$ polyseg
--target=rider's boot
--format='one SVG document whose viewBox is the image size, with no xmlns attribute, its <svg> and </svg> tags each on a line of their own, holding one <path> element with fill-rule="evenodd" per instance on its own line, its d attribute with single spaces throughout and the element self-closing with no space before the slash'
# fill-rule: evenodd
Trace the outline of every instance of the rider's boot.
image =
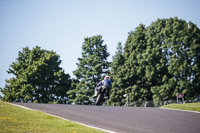
<svg viewBox="0 0 200 133">
<path fill-rule="evenodd" d="M 94 98 L 96 98 L 98 94 L 98 92 L 96 90 L 95 93 L 93 97 Z"/>
</svg>

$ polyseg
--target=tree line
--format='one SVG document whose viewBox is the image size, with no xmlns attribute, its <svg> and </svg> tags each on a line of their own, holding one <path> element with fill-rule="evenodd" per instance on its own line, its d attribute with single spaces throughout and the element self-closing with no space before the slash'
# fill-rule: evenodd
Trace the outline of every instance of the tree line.
<svg viewBox="0 0 200 133">
<path fill-rule="evenodd" d="M 159 19 L 148 26 L 141 24 L 128 34 L 124 47 L 119 41 L 116 52 L 111 62 L 108 62 L 109 53 L 101 35 L 94 36 L 85 38 L 82 47 L 82 57 L 78 59 L 77 68 L 73 73 L 76 78 L 71 78 L 70 75 L 65 73 L 63 69 L 59 66 L 61 63 L 60 56 L 53 51 L 44 50 L 38 46 L 31 49 L 28 47 L 23 48 L 19 53 L 16 61 L 11 64 L 7 72 L 14 75 L 13 78 L 6 80 L 6 86 L 0 89 L 0 90 L 4 95 L 1 99 L 5 101 L 9 101 L 41 103 L 85 104 L 89 105 L 93 103 L 92 97 L 94 93 L 93 90 L 97 83 L 106 75 L 110 76 L 113 86 L 107 105 L 118 106 L 124 105 L 126 101 L 125 94 L 128 96 L 130 101 L 153 101 L 154 106 L 158 106 L 161 101 L 176 99 L 176 93 L 183 93 L 186 99 L 200 98 L 200 30 L 194 23 L 176 18 L 163 19 Z"/>
</svg>

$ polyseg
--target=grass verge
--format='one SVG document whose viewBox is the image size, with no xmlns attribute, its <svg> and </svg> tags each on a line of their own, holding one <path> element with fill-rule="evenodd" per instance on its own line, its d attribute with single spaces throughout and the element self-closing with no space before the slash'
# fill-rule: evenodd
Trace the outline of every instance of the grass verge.
<svg viewBox="0 0 200 133">
<path fill-rule="evenodd" d="M 103 131 L 98 130 L 90 128 L 77 124 L 73 122 L 54 117 L 39 111 L 36 111 L 28 110 L 18 107 L 9 104 L 5 102 L 0 102 L 0 132 L 3 133 L 19 133 L 23 132 L 40 133 L 44 132 L 47 133 L 103 133 Z"/>
<path fill-rule="evenodd" d="M 161 107 L 165 108 L 178 109 L 183 110 L 196 111 L 200 112 L 200 102 L 196 103 L 192 103 L 178 104 L 169 104 Z"/>
</svg>

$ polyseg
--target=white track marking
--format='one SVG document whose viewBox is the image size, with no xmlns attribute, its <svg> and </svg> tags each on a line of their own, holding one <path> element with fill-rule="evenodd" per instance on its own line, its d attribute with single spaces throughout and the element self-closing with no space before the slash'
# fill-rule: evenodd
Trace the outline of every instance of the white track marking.
<svg viewBox="0 0 200 133">
<path fill-rule="evenodd" d="M 173 110 L 185 112 L 198 113 L 200 113 L 200 112 L 196 111 L 183 110 L 178 109 L 174 109 L 168 108 L 160 107 L 160 109 Z"/>
</svg>

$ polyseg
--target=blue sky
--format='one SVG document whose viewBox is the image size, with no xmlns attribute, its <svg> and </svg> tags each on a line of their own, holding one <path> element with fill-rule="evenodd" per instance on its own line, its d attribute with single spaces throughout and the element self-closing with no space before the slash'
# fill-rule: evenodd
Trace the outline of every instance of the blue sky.
<svg viewBox="0 0 200 133">
<path fill-rule="evenodd" d="M 77 68 L 76 63 L 78 62 L 77 58 L 81 56 L 82 49 L 81 48 L 85 37 L 90 37 L 96 35 L 102 35 L 105 44 L 107 44 L 109 54 L 110 52 L 109 62 L 116 51 L 117 43 L 120 42 L 125 43 L 129 32 L 134 30 L 141 23 L 147 26 L 159 18 L 177 17 L 186 20 L 187 22 L 191 21 L 200 27 L 200 0 L 56 0 L 0 0 L 0 75 L 0 87 L 4 87 L 5 84 L 5 80 L 10 78 L 14 75 L 10 75 L 6 72 L 12 62 L 16 60 L 18 53 L 22 48 L 27 46 L 31 48 L 35 47 L 37 45 L 43 49 L 56 51 L 62 61 L 61 67 L 73 77 L 73 71 Z"/>
</svg>

